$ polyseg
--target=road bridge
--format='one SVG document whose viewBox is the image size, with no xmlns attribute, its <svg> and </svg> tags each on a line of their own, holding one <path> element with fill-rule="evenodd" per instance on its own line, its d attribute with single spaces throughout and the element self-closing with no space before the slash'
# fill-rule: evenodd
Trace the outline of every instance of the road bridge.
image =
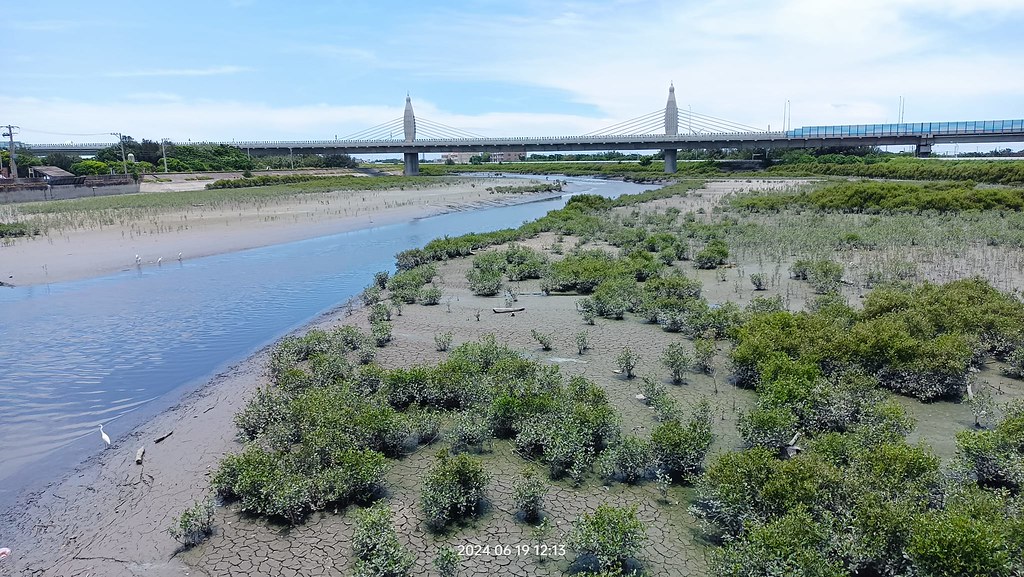
<svg viewBox="0 0 1024 577">
<path fill-rule="evenodd" d="M 564 151 L 664 150 L 666 173 L 675 173 L 677 150 L 714 149 L 775 149 L 906 145 L 914 146 L 918 155 L 927 155 L 935 144 L 1024 142 L 1024 120 L 1010 120 L 811 126 L 782 131 L 767 131 L 692 112 L 679 110 L 675 98 L 674 87 L 670 87 L 668 101 L 665 108 L 588 135 L 533 137 L 487 137 L 473 134 L 415 117 L 410 97 L 407 96 L 403 117 L 342 139 L 293 141 L 167 142 L 171 144 L 213 144 L 235 146 L 254 156 L 304 154 L 403 154 L 405 175 L 419 174 L 419 154 L 454 152 L 541 152 Z M 67 154 L 90 155 L 113 145 L 109 143 L 85 143 L 81 144 L 25 144 L 26 148 L 38 155 L 60 152 Z"/>
</svg>

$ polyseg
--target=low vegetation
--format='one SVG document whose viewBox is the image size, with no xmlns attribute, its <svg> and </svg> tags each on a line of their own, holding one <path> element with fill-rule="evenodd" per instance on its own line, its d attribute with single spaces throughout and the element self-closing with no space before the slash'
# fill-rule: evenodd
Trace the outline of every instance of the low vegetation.
<svg viewBox="0 0 1024 577">
<path fill-rule="evenodd" d="M 995 210 L 1021 211 L 1024 207 L 1024 188 L 980 187 L 971 182 L 899 183 L 893 182 L 859 181 L 834 183 L 809 192 L 786 194 L 769 193 L 740 196 L 732 201 L 734 208 L 755 212 L 776 211 L 791 207 L 802 207 L 832 212 L 869 213 L 892 212 L 920 212 L 924 211 L 951 212 Z"/>
<path fill-rule="evenodd" d="M 192 547 L 202 542 L 213 533 L 214 502 L 210 497 L 196 502 L 191 506 L 185 509 L 180 516 L 174 518 L 168 531 L 171 536 L 185 547 Z"/>
</svg>

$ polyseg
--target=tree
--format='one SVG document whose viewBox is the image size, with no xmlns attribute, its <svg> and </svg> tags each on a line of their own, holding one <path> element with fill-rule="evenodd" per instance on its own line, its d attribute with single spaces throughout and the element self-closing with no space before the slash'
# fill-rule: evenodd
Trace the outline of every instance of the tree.
<svg viewBox="0 0 1024 577">
<path fill-rule="evenodd" d="M 110 173 L 110 166 L 104 162 L 96 160 L 84 160 L 74 164 L 70 167 L 70 171 L 76 175 L 80 176 L 87 175 L 102 175 Z"/>
<path fill-rule="evenodd" d="M 67 171 L 71 172 L 72 165 L 83 160 L 80 157 L 67 155 L 62 153 L 52 153 L 44 157 L 42 163 L 46 166 L 55 166 Z"/>
<path fill-rule="evenodd" d="M 323 156 L 323 165 L 326 167 L 332 167 L 355 168 L 358 166 L 358 162 L 349 155 L 347 154 L 331 154 Z"/>
</svg>

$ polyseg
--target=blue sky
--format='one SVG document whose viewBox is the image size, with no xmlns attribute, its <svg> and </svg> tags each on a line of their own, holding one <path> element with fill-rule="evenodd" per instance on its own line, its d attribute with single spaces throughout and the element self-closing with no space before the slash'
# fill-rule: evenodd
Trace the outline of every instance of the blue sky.
<svg viewBox="0 0 1024 577">
<path fill-rule="evenodd" d="M 11 3 L 4 8 L 4 80 L 0 85 L 0 122 L 21 125 L 20 141 L 37 142 L 112 140 L 106 133 L 121 132 L 138 138 L 186 140 L 321 139 L 347 135 L 399 117 L 408 91 L 419 117 L 490 136 L 582 134 L 664 107 L 668 84 L 674 81 L 680 107 L 754 126 L 781 129 L 785 102 L 790 100 L 792 125 L 895 122 L 901 95 L 906 100 L 905 121 L 1024 118 L 1024 33 L 1024 0 L 746 0 L 434 1 L 179 0 L 173 3 L 105 2 L 100 5 L 67 0 Z"/>
</svg>

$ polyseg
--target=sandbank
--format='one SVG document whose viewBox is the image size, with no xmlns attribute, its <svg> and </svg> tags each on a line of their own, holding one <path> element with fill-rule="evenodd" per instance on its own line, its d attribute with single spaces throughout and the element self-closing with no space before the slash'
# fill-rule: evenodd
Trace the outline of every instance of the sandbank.
<svg viewBox="0 0 1024 577">
<path fill-rule="evenodd" d="M 0 281 L 17 286 L 53 283 L 104 275 L 137 267 L 160 266 L 181 259 L 188 259 L 301 240 L 401 222 L 449 212 L 520 203 L 553 195 L 549 193 L 531 194 L 492 194 L 484 189 L 497 183 L 495 179 L 461 177 L 440 180 L 437 186 L 369 191 L 347 190 L 322 193 L 305 193 L 273 200 L 264 205 L 212 206 L 194 206 L 172 211 L 123 211 L 123 221 L 113 224 L 93 224 L 93 217 L 75 218 L 77 223 L 50 229 L 37 236 L 0 244 Z M 185 186 L 203 186 L 189 180 Z"/>
</svg>

